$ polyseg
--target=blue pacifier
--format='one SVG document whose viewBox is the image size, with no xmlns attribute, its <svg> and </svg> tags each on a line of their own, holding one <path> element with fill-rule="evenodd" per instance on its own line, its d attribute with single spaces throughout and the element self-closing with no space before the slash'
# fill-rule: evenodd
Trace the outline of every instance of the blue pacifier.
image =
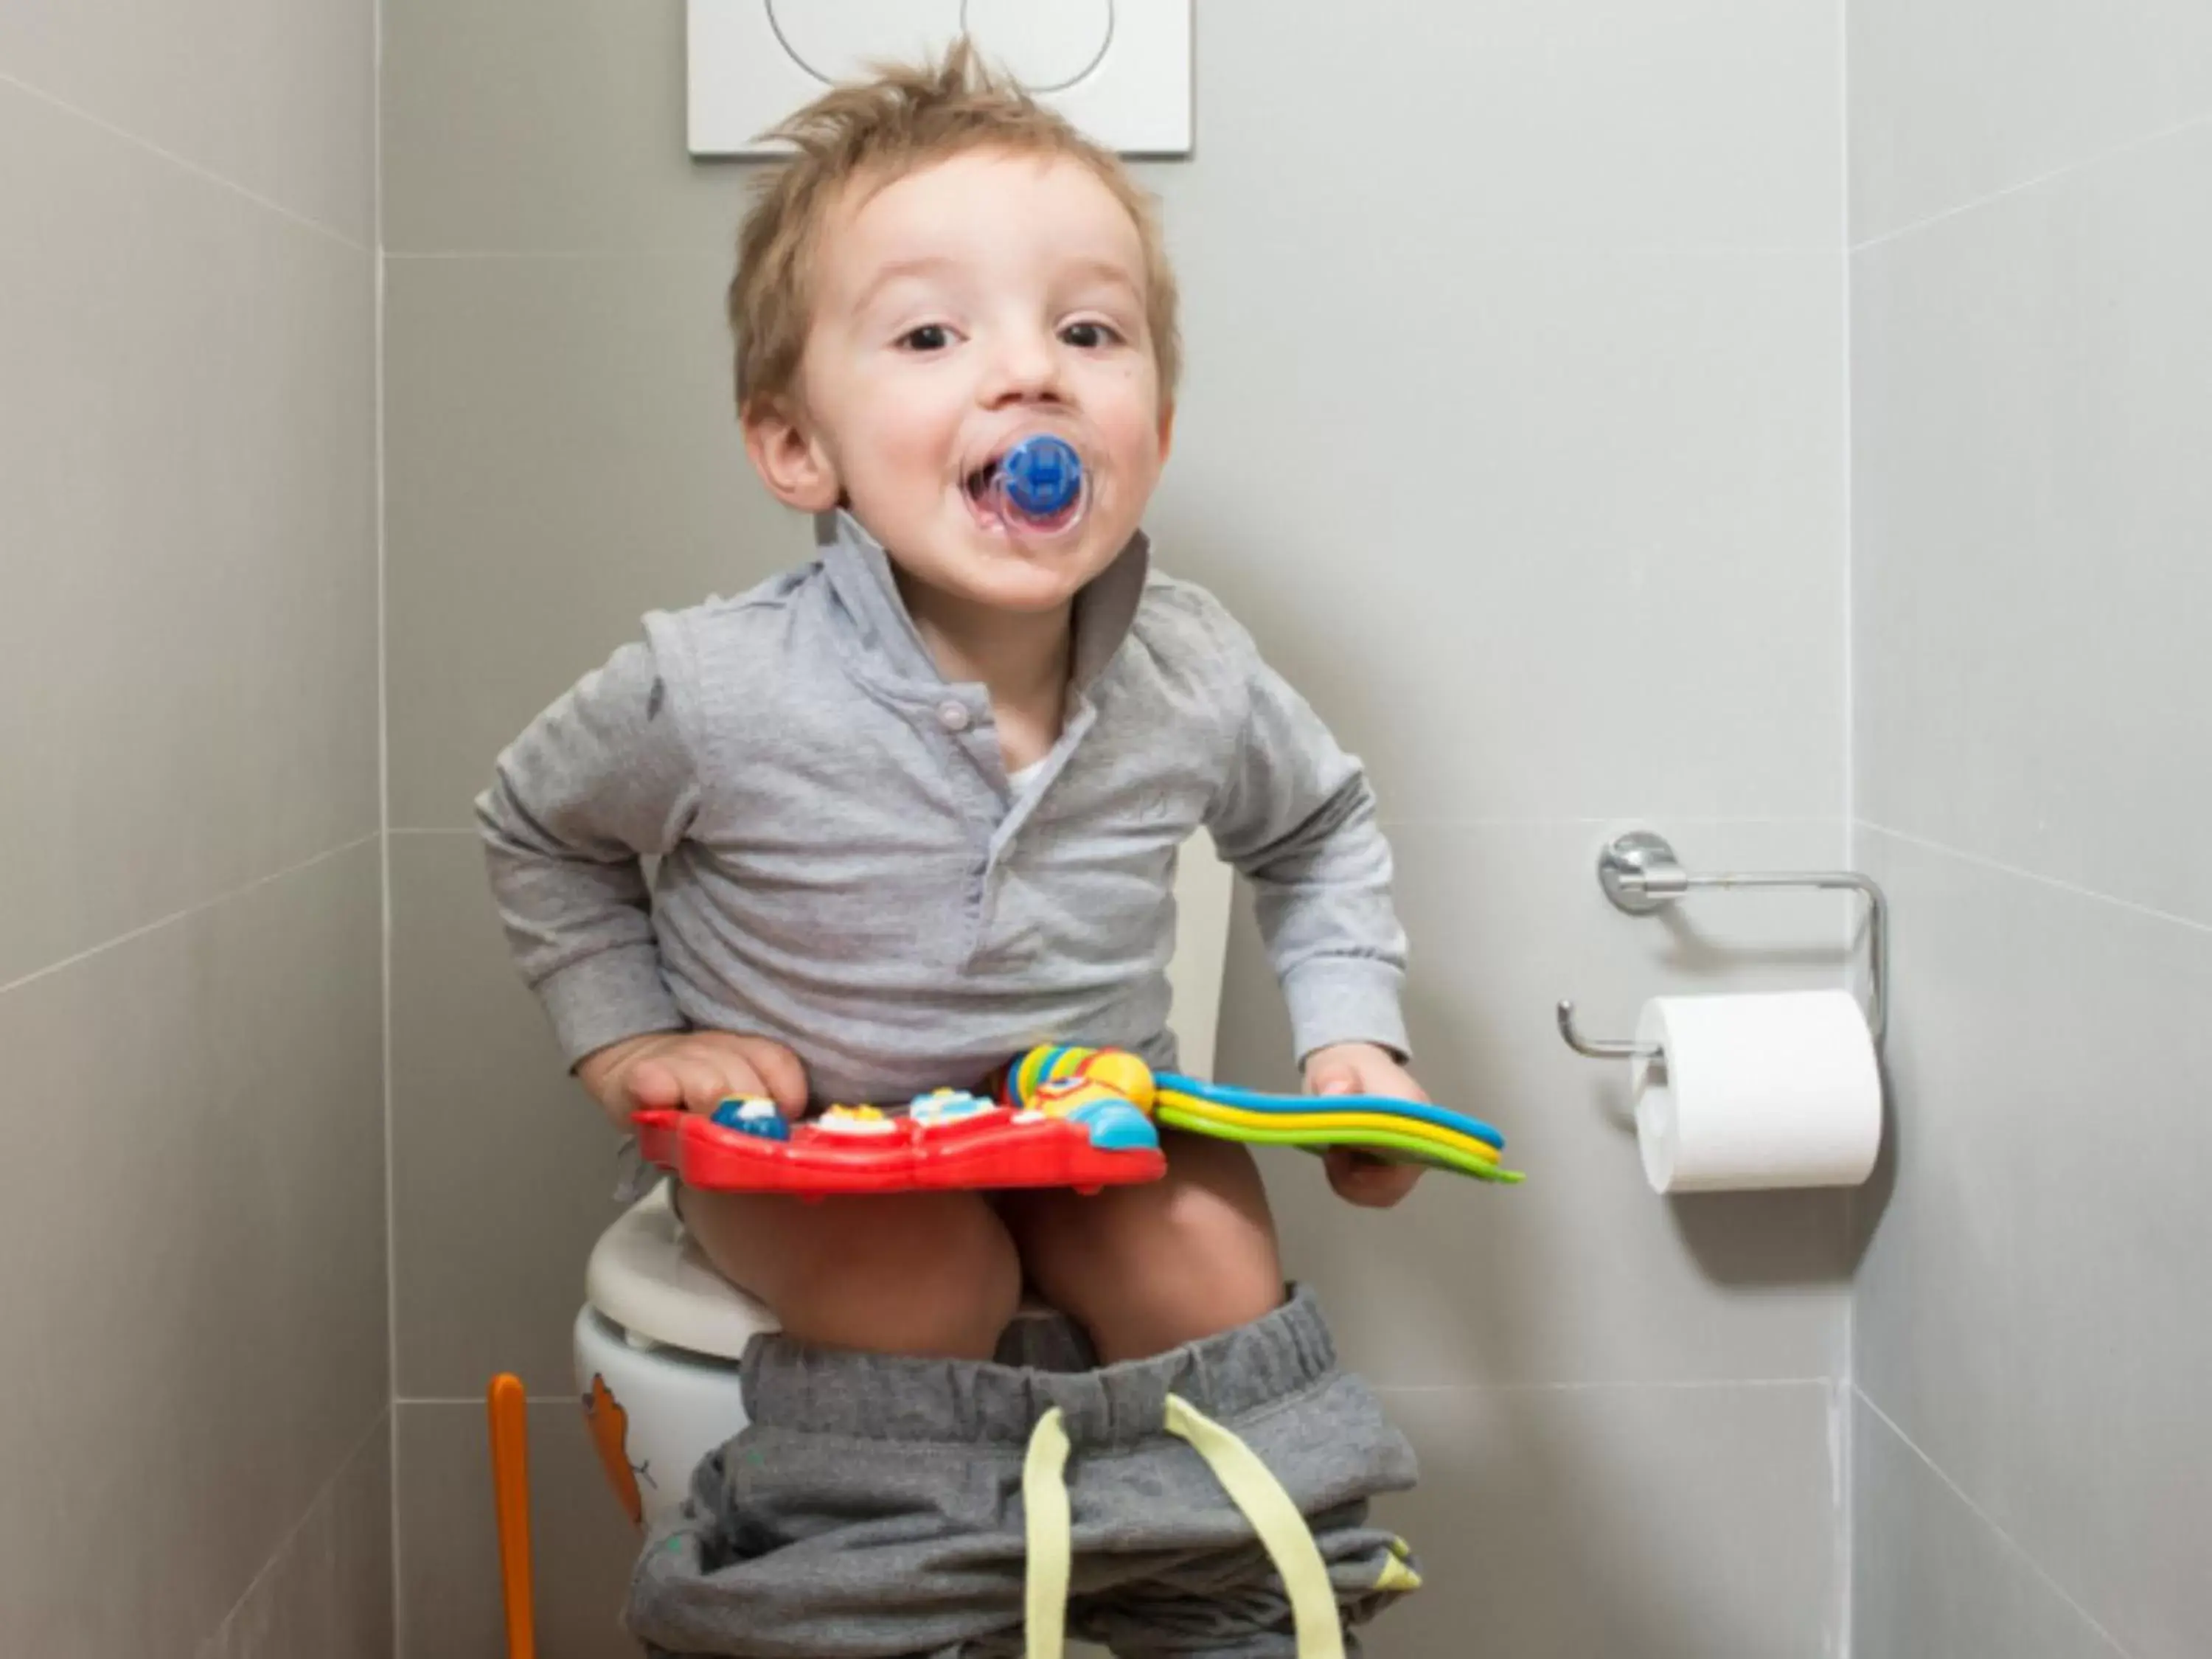
<svg viewBox="0 0 2212 1659">
<path fill-rule="evenodd" d="M 1066 441 L 1046 432 L 1023 437 L 1000 457 L 986 485 L 989 502 L 1011 531 L 1034 535 L 1060 535 L 1073 529 L 1082 520 L 1088 496 L 1088 479 L 1079 453 Z"/>
</svg>

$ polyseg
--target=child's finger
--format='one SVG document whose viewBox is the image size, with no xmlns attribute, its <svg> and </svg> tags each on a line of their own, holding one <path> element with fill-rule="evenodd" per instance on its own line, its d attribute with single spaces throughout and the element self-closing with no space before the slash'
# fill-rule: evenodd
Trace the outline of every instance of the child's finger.
<svg viewBox="0 0 2212 1659">
<path fill-rule="evenodd" d="M 775 1102 L 781 1112 L 788 1118 L 802 1115 L 808 1103 L 809 1091 L 804 1063 L 785 1046 L 768 1040 L 747 1041 L 743 1052 L 757 1074 L 754 1092 L 764 1092 Z"/>
<path fill-rule="evenodd" d="M 684 1088 L 677 1074 L 665 1060 L 642 1059 L 635 1063 L 622 1083 L 632 1110 L 661 1110 L 679 1109 L 684 1103 Z"/>
<path fill-rule="evenodd" d="M 1317 1068 L 1310 1084 L 1310 1092 L 1319 1095 L 1340 1095 L 1360 1092 L 1360 1079 L 1352 1066 L 1347 1062 L 1332 1062 Z"/>
<path fill-rule="evenodd" d="M 1383 1167 L 1380 1160 L 1353 1148 L 1343 1146 L 1327 1147 L 1324 1156 L 1327 1170 L 1333 1182 L 1342 1184 L 1358 1181 L 1364 1173 Z"/>
<path fill-rule="evenodd" d="M 1352 1148 L 1330 1147 L 1325 1156 L 1331 1185 L 1341 1198 L 1358 1206 L 1383 1208 L 1392 1206 L 1407 1194 L 1420 1176 L 1419 1167 L 1397 1164 Z"/>
<path fill-rule="evenodd" d="M 696 1113 L 710 1114 L 726 1099 L 759 1093 L 758 1085 L 749 1066 L 734 1056 L 689 1054 L 672 1059 L 671 1064 L 681 1082 L 684 1107 Z"/>
</svg>

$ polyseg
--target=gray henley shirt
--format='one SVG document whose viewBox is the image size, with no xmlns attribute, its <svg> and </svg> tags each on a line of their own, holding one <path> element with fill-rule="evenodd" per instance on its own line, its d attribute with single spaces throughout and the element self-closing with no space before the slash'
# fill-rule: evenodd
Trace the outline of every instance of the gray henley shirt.
<svg viewBox="0 0 2212 1659">
<path fill-rule="evenodd" d="M 900 1102 L 931 1086 L 970 1083 L 1029 1045 L 1063 1040 L 1122 1047 L 1172 1066 L 1166 966 L 1176 937 L 1173 878 L 1179 848 L 1202 824 L 1255 890 L 1260 928 L 1285 994 L 1298 1054 L 1349 1040 L 1406 1049 L 1400 1003 L 1406 941 L 1390 900 L 1391 860 L 1364 773 L 1210 593 L 1152 572 L 1141 534 L 1079 596 L 1065 730 L 1026 790 L 1009 785 L 986 688 L 944 679 L 904 609 L 885 553 L 848 514 L 823 520 L 818 561 L 739 597 L 645 617 L 644 634 L 555 702 L 504 751 L 477 807 L 497 905 L 520 971 L 544 1003 L 567 1059 L 654 1029 L 714 1028 L 769 1036 L 800 1055 L 816 1100 Z M 650 891 L 641 858 L 659 858 Z"/>
</svg>

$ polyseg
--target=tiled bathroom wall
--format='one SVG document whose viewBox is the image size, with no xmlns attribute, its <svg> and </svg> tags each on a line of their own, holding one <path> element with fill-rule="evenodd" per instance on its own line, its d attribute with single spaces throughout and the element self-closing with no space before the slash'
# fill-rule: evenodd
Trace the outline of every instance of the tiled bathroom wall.
<svg viewBox="0 0 2212 1659">
<path fill-rule="evenodd" d="M 2211 1161 L 2212 878 L 2201 855 L 2212 726 L 2212 12 L 2199 3 L 1854 0 L 1850 7 L 1856 856 L 1890 884 L 1897 915 L 1893 1165 L 1859 1205 L 1866 1251 L 1856 1300 L 1856 1649 L 1873 1659 L 2002 1652 L 2025 1659 L 2176 1659 L 2204 1652 L 2212 1610 L 2202 1543 L 2212 1520 L 2212 1434 L 2201 1398 L 2212 1358 L 2212 1227 L 2201 1193 Z"/>
<path fill-rule="evenodd" d="M 1626 920 L 1602 904 L 1591 861 L 1612 829 L 1650 823 L 1705 866 L 1830 864 L 1841 859 L 1845 703 L 1842 43 L 1833 1 L 1579 0 L 1546 8 L 1406 0 L 1346 9 L 1208 0 L 1198 8 L 1198 152 L 1152 167 L 1188 298 L 1189 380 L 1154 530 L 1166 568 L 1216 587 L 1372 767 L 1398 850 L 1415 952 L 1412 995 L 1419 1072 L 1434 1091 L 1502 1121 L 1533 1181 L 1512 1194 L 1434 1180 L 1395 1214 L 1352 1212 L 1294 1156 L 1270 1166 L 1294 1267 L 1326 1290 L 1348 1347 L 1420 1443 L 1427 1482 L 1393 1514 L 1427 1553 L 1431 1590 L 1376 1634 L 1382 1656 L 1457 1656 L 1478 1620 L 1504 1652 L 1594 1659 L 1835 1654 L 1843 1610 L 1838 1417 L 1849 1262 L 1843 1206 L 1826 1195 L 1659 1201 L 1644 1188 L 1616 1073 L 1569 1054 L 1551 1027 L 1551 1000 L 1573 994 L 1596 1030 L 1624 1029 L 1654 990 L 1837 982 L 1847 916 L 1841 900 L 1714 901 L 1677 927 Z M 575 1426 L 565 1344 L 586 1248 L 610 1213 L 612 1139 L 561 1069 L 492 924 L 469 812 L 500 744 L 657 606 L 737 589 L 808 556 L 806 533 L 752 482 L 735 438 L 720 302 L 746 173 L 684 157 L 680 0 L 385 0 L 384 114 L 401 1629 L 407 1659 L 486 1652 L 496 1626 L 478 1401 L 489 1371 L 519 1369 L 537 1399 L 550 1659 L 611 1655 L 629 1542 Z M 1257 1084 L 1288 1079 L 1280 1008 L 1248 932 L 1236 949 L 1224 1018 L 1223 1070 Z M 1362 35 L 1420 43 L 1386 62 Z"/>
<path fill-rule="evenodd" d="M 1424 1552 L 1431 1589 L 1376 1633 L 1382 1659 L 1507 1654 L 2179 1659 L 2212 1623 L 2197 1540 L 2211 1516 L 2203 1208 L 2212 890 L 2194 855 L 2206 738 L 2212 162 L 2212 14 L 2187 0 L 1893 0 L 1382 1 L 1353 9 L 1203 0 L 1196 155 L 1151 167 L 1186 289 L 1191 370 L 1155 531 L 1164 565 L 1218 590 L 1373 768 L 1401 863 L 1419 1071 L 1434 1091 L 1504 1123 L 1531 1183 L 1508 1194 L 1436 1180 L 1391 1215 L 1346 1210 L 1295 1156 L 1268 1164 L 1289 1255 L 1421 1449 L 1425 1486 L 1389 1514 Z M 533 1394 L 543 1652 L 609 1659 L 631 1545 L 577 1428 L 565 1350 L 586 1249 L 608 1217 L 612 1139 L 561 1071 L 492 926 L 467 808 L 501 741 L 657 606 L 739 588 L 807 555 L 805 533 L 753 483 L 734 438 L 720 296 L 747 173 L 683 155 L 681 0 L 389 0 L 371 3 L 13 0 L 0 22 L 0 1052 L 9 1062 L 0 1255 L 11 1407 L 0 1434 L 0 1650 L 50 1653 L 474 1656 L 498 1645 L 480 1391 L 492 1370 L 520 1370 Z M 1896 917 L 1892 1157 L 1865 1194 L 1656 1200 L 1643 1187 L 1617 1073 L 1568 1054 L 1550 1026 L 1558 995 L 1613 1033 L 1651 991 L 1836 982 L 1844 901 L 1712 896 L 1666 924 L 1612 913 L 1590 875 L 1596 846 L 1632 823 L 1663 829 L 1699 867 L 1862 863 L 1890 884 Z M 1282 1012 L 1248 924 L 1240 926 L 1222 1018 L 1224 1075 L 1289 1082 Z M 387 782 L 379 776 L 377 256 L 383 244 Z M 379 941 L 388 918 L 389 1123 Z"/>
<path fill-rule="evenodd" d="M 0 1328 L 7 1401 L 0 1427 L 0 1651 L 14 1655 L 380 1659 L 392 1645 L 378 725 L 374 7 L 366 0 L 303 6 L 252 0 L 174 5 L 12 0 L 0 9 L 0 1024 L 7 1150 L 0 1160 Z"/>
</svg>

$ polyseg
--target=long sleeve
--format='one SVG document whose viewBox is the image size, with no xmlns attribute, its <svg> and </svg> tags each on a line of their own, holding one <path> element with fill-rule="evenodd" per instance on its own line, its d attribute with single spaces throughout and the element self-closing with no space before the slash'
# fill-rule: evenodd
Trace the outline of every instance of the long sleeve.
<svg viewBox="0 0 2212 1659">
<path fill-rule="evenodd" d="M 546 709 L 498 758 L 494 783 L 475 803 L 495 902 L 520 971 L 543 1001 L 568 1062 L 623 1037 L 685 1024 L 662 977 L 641 855 L 665 853 L 681 841 L 697 805 L 697 778 L 673 696 L 651 645 L 628 645 Z"/>
<path fill-rule="evenodd" d="M 1285 995 L 1298 1059 L 1334 1042 L 1369 1042 L 1405 1056 L 1408 1048 L 1401 1004 L 1407 939 L 1391 901 L 1391 851 L 1377 823 L 1374 793 L 1359 762 L 1345 752 L 1307 702 L 1263 661 L 1239 628 L 1231 641 L 1248 658 L 1249 708 L 1224 781 L 1206 821 L 1222 855 L 1252 882 L 1261 932 Z"/>
</svg>

